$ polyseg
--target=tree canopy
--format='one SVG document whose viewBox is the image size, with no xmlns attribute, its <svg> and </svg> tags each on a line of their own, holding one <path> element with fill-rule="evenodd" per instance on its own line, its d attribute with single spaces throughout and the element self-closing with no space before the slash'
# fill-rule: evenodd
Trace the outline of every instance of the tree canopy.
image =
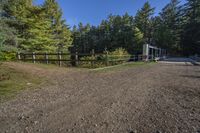
<svg viewBox="0 0 200 133">
<path fill-rule="evenodd" d="M 13 20 L 5 22 L 5 26 L 6 25 L 10 28 L 8 32 L 12 32 L 13 27 L 16 31 L 16 36 L 18 44 L 17 47 L 18 51 L 34 52 L 39 51 L 66 51 L 71 44 L 72 42 L 71 33 L 69 27 L 66 25 L 65 20 L 62 19 L 62 12 L 58 4 L 55 0 L 46 0 L 43 5 L 41 5 L 37 6 L 32 4 L 33 0 L 8 0 L 2 5 L 2 9 L 7 19 Z"/>
<path fill-rule="evenodd" d="M 122 16 L 116 15 L 109 15 L 107 19 L 102 21 L 98 26 L 83 25 L 81 22 L 78 27 L 74 27 L 72 32 L 74 40 L 73 45 L 77 49 L 81 52 L 88 52 L 94 48 L 97 52 L 102 52 L 106 49 L 112 51 L 117 48 L 121 47 L 126 49 L 129 53 L 134 54 L 141 54 L 142 50 L 142 46 L 145 42 L 168 50 L 169 54 L 174 55 L 187 55 L 200 54 L 200 0 L 187 0 L 186 4 L 180 6 L 180 2 L 177 0 L 171 0 L 161 11 L 158 16 L 155 16 L 154 11 L 155 8 L 150 5 L 147 1 L 142 8 L 137 12 L 135 17 L 126 13 Z"/>
<path fill-rule="evenodd" d="M 32 0 L 0 0 L 0 51 L 6 51 L 45 52 L 56 52 L 61 51 L 66 52 L 70 48 L 71 52 L 76 51 L 83 53 L 89 53 L 93 49 L 100 54 L 106 50 L 113 51 L 119 48 L 123 48 L 131 54 L 141 54 L 142 50 L 142 45 L 146 43 L 167 49 L 170 54 L 177 55 L 189 55 L 200 54 L 200 0 L 188 0 L 182 6 L 178 0 L 171 0 L 162 10 L 157 17 L 154 13 L 154 9 L 147 1 L 142 8 L 138 10 L 135 16 L 127 13 L 123 15 L 114 15 L 110 14 L 106 19 L 102 20 L 100 24 L 96 26 L 89 24 L 84 24 L 80 22 L 79 25 L 70 28 L 66 23 L 62 16 L 63 14 L 61 9 L 56 0 L 45 0 L 42 5 L 34 5 Z"/>
</svg>

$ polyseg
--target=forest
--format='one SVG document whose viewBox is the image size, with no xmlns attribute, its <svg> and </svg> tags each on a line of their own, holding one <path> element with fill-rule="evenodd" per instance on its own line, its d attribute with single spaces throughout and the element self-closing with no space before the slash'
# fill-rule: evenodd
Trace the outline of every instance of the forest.
<svg viewBox="0 0 200 133">
<path fill-rule="evenodd" d="M 187 0 L 185 4 L 180 4 L 180 0 L 171 0 L 162 10 L 158 15 L 155 15 L 155 8 L 151 6 L 149 2 L 145 3 L 142 8 L 138 10 L 135 16 L 131 14 L 125 13 L 121 16 L 111 14 L 98 25 L 96 26 L 80 23 L 76 26 L 71 27 L 67 24 L 67 20 L 62 19 L 63 13 L 59 5 L 56 0 L 47 0 L 41 5 L 34 5 L 32 0 L 0 0 L 0 60 L 3 60 L 12 58 L 13 53 L 20 52 L 66 52 L 68 53 L 76 51 L 80 53 L 90 53 L 93 49 L 98 53 L 102 53 L 106 50 L 111 52 L 121 48 L 121 49 L 125 50 L 130 54 L 141 54 L 143 44 L 147 43 L 159 47 L 166 49 L 170 55 L 183 56 L 188 56 L 198 54 L 200 54 L 200 0 Z"/>
</svg>

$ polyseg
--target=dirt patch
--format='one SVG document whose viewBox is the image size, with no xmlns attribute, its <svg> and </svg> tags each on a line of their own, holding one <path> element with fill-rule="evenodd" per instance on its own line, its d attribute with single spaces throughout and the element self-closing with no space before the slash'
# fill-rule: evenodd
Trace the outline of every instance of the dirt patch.
<svg viewBox="0 0 200 133">
<path fill-rule="evenodd" d="M 183 133 L 197 133 L 200 129 L 200 78 L 193 78 L 199 76 L 200 67 L 190 65 L 159 64 L 146 67 L 143 66 L 126 69 L 110 73 L 106 72 L 98 73 L 90 71 L 86 71 L 86 72 L 62 69 L 53 69 L 44 71 L 40 68 L 31 70 L 34 74 L 51 76 L 51 85 L 32 91 L 28 91 L 21 94 L 15 99 L 7 102 L 0 105 L 0 128 L 2 132 L 75 132 L 73 133 L 82 132 L 94 132 L 98 133 L 107 132 L 113 132 L 118 133 L 125 132 L 129 133 L 133 132 L 142 133 L 167 132 L 172 133 L 178 132 Z M 30 70 L 30 68 L 24 66 L 24 69 Z"/>
</svg>

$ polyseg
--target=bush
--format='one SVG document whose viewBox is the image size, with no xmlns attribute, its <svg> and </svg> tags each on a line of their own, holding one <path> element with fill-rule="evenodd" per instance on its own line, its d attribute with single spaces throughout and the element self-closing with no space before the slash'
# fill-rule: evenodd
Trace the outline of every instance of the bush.
<svg viewBox="0 0 200 133">
<path fill-rule="evenodd" d="M 105 65 L 105 61 L 103 57 L 103 55 L 99 55 L 94 57 L 92 56 L 87 56 L 80 58 L 79 66 L 81 67 L 88 68 L 93 68 L 104 67 Z M 89 61 L 83 61 L 85 60 L 91 60 Z"/>
<path fill-rule="evenodd" d="M 118 49 L 113 50 L 115 51 L 109 52 L 108 53 L 108 59 L 110 62 L 114 62 L 112 64 L 114 65 L 119 64 L 125 62 L 129 60 L 131 56 L 126 50 L 122 48 L 118 48 Z"/>
<path fill-rule="evenodd" d="M 82 67 L 90 68 L 93 67 L 93 68 L 104 67 L 108 65 L 115 65 L 125 62 L 129 60 L 131 56 L 126 50 L 122 48 L 119 48 L 117 49 L 115 51 L 109 52 L 107 53 L 105 50 L 103 54 L 96 55 L 95 57 L 91 56 L 85 56 L 80 58 L 79 66 Z M 90 60 L 88 61 L 83 61 L 85 60 Z"/>
<path fill-rule="evenodd" d="M 4 52 L 0 52 L 0 60 L 4 61 L 8 61 L 16 59 L 16 53 L 10 53 Z"/>
<path fill-rule="evenodd" d="M 83 56 L 85 57 L 81 57 L 79 63 L 79 64 L 81 67 L 85 67 L 88 68 L 92 66 L 92 62 L 90 61 L 83 61 L 86 60 L 94 60 L 94 57 L 90 56 Z"/>
<path fill-rule="evenodd" d="M 9 46 L 5 47 L 7 46 L 3 46 L 1 47 L 0 48 L 0 61 L 7 61 L 16 59 L 16 53 L 17 49 L 14 47 L 11 46 L 7 47 Z"/>
</svg>

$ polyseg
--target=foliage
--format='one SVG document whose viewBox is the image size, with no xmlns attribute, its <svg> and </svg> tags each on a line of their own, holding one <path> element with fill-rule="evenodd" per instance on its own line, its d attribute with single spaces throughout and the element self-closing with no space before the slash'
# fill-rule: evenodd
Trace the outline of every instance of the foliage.
<svg viewBox="0 0 200 133">
<path fill-rule="evenodd" d="M 120 47 L 125 49 L 131 54 L 141 54 L 142 50 L 142 46 L 145 42 L 155 46 L 167 49 L 169 54 L 176 55 L 181 55 L 179 54 L 188 55 L 200 54 L 200 42 L 199 38 L 200 34 L 200 0 L 187 0 L 186 4 L 180 5 L 180 2 L 177 0 L 171 0 L 162 10 L 158 16 L 154 16 L 154 9 L 147 1 L 142 8 L 138 11 L 135 17 L 131 16 L 127 13 L 122 16 L 116 15 L 109 15 L 107 19 L 102 21 L 99 26 L 90 26 L 89 24 L 85 25 L 81 23 L 76 27 L 72 30 L 74 40 L 73 43 L 73 49 L 81 53 L 89 53 L 94 48 L 96 52 L 101 53 L 106 49 L 109 51 L 112 51 Z"/>
<path fill-rule="evenodd" d="M 184 6 L 183 10 L 184 22 L 184 28 L 183 28 L 181 44 L 183 50 L 183 54 L 188 55 L 200 54 L 200 1 L 198 0 L 187 0 L 187 2 Z"/>
<path fill-rule="evenodd" d="M 69 29 L 68 25 L 65 24 L 65 20 L 62 19 L 62 11 L 59 6 L 56 0 L 46 0 L 43 6 L 45 11 L 45 14 L 47 14 L 47 19 L 50 19 L 51 23 L 51 25 L 50 27 L 52 34 L 53 32 L 52 37 L 54 45 L 55 46 L 57 47 L 56 51 L 66 51 L 71 44 L 72 42 L 71 33 Z"/>
<path fill-rule="evenodd" d="M 164 7 L 159 17 L 157 17 L 155 21 L 157 21 L 155 25 L 156 28 L 154 32 L 153 38 L 155 42 L 158 46 L 161 46 L 169 50 L 167 51 L 170 52 L 172 54 L 178 54 L 176 53 L 180 52 L 180 32 L 179 28 L 180 22 L 178 21 L 180 16 L 178 15 L 179 11 L 179 9 L 178 4 L 179 4 L 178 0 L 171 0 L 171 2 Z"/>
<path fill-rule="evenodd" d="M 16 53 L 0 52 L 0 61 L 9 61 L 7 60 L 11 61 L 9 60 L 15 60 L 16 58 Z"/>
<path fill-rule="evenodd" d="M 3 7 L 7 4 L 8 1 L 4 0 L 6 1 L 0 1 L 1 2 L 0 5 L 0 60 L 8 60 L 13 59 L 15 58 L 15 54 L 12 53 L 17 51 L 17 42 L 16 29 L 12 27 L 11 27 L 7 24 L 10 23 L 14 22 L 13 18 L 12 18 L 9 16 L 8 15 L 5 11 Z"/>
<path fill-rule="evenodd" d="M 79 66 L 89 68 L 94 67 L 92 68 L 102 67 L 108 65 L 113 65 L 120 64 L 125 61 L 130 59 L 131 56 L 126 50 L 122 48 L 118 48 L 111 52 L 107 51 L 103 51 L 105 52 L 103 54 L 99 54 L 95 56 L 85 56 L 80 58 Z M 107 64 L 108 63 L 110 64 Z"/>
<path fill-rule="evenodd" d="M 108 53 L 108 60 L 111 61 L 118 61 L 129 60 L 129 59 L 131 56 L 126 50 L 122 48 L 118 48 L 118 49 L 113 50 L 115 51 L 109 52 Z"/>
<path fill-rule="evenodd" d="M 95 68 L 105 66 L 104 62 L 103 61 L 105 60 L 101 60 L 97 57 L 89 56 L 85 56 L 80 58 L 79 66 L 86 68 Z"/>
<path fill-rule="evenodd" d="M 67 51 L 72 42 L 71 33 L 68 26 L 65 24 L 65 20 L 62 19 L 62 12 L 58 4 L 55 0 L 47 0 L 41 5 L 37 6 L 32 4 L 32 0 L 7 0 L 1 3 L 1 18 L 0 35 L 1 33 L 0 43 L 6 45 L 11 45 L 17 48 L 18 51 L 35 52 L 48 52 Z"/>
<path fill-rule="evenodd" d="M 154 10 L 148 2 L 145 3 L 141 9 L 137 12 L 136 16 L 132 16 L 127 13 L 121 16 L 119 15 L 114 15 L 110 14 L 107 19 L 104 19 L 99 25 L 95 26 L 89 24 L 83 25 L 81 22 L 78 26 L 74 26 L 72 32 L 62 17 L 62 11 L 56 0 L 45 0 L 42 5 L 33 5 L 33 0 L 0 0 L 0 51 L 1 59 L 9 59 L 3 54 L 7 53 L 20 51 L 31 52 L 59 52 L 57 51 L 66 52 L 70 48 L 70 52 L 74 53 L 76 51 L 80 53 L 90 53 L 93 48 L 98 53 L 103 53 L 105 50 L 112 51 L 119 48 L 123 48 L 130 54 L 142 54 L 142 45 L 146 43 L 167 49 L 170 54 L 177 54 L 181 53 L 184 55 L 189 55 L 200 54 L 200 38 L 199 40 L 200 32 L 200 0 L 187 0 L 186 4 L 180 5 L 179 0 L 171 0 L 162 10 L 158 16 L 154 16 Z"/>
<path fill-rule="evenodd" d="M 135 17 L 135 23 L 136 25 L 139 29 L 144 35 L 144 37 L 143 38 L 146 43 L 151 43 L 152 33 L 152 20 L 151 18 L 154 13 L 154 8 L 151 8 L 150 4 L 148 3 L 150 2 L 146 2 L 142 8 L 141 9 L 140 11 L 139 9 Z"/>
<path fill-rule="evenodd" d="M 74 40 L 73 43 L 73 48 L 78 50 L 79 53 L 89 53 L 93 48 L 98 53 L 103 53 L 104 50 L 112 51 L 116 49 L 121 47 L 125 49 L 130 53 L 135 53 L 136 51 L 141 53 L 142 51 L 143 39 L 143 33 L 135 26 L 134 25 L 134 18 L 127 13 L 126 14 L 122 16 L 117 15 L 115 16 L 113 15 L 109 15 L 107 20 L 102 20 L 101 24 L 98 26 L 83 25 L 81 22 L 78 26 L 78 27 L 75 26 L 72 31 Z"/>
</svg>

